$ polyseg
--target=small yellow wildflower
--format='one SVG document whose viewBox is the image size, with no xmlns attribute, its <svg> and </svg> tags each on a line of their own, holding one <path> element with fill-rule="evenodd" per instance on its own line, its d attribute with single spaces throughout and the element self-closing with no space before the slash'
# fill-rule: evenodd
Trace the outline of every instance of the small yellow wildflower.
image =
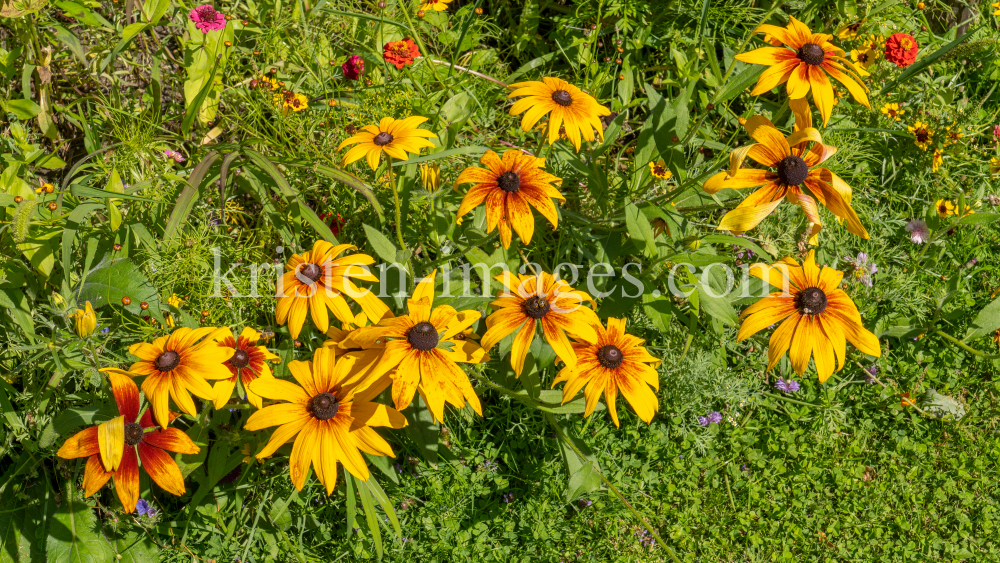
<svg viewBox="0 0 1000 563">
<path fill-rule="evenodd" d="M 898 103 L 887 103 L 880 109 L 883 114 L 896 121 L 901 121 L 901 117 L 905 112 L 905 110 L 901 109 Z"/>
</svg>

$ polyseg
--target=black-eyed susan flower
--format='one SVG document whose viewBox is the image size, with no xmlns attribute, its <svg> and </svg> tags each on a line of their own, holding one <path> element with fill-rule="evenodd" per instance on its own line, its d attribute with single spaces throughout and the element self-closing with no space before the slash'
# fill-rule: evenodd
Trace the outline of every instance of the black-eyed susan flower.
<svg viewBox="0 0 1000 563">
<path fill-rule="evenodd" d="M 207 380 L 226 379 L 232 376 L 224 363 L 233 356 L 234 350 L 218 346 L 218 341 L 231 333 L 228 328 L 203 327 L 196 329 L 181 327 L 169 335 L 157 338 L 151 343 L 136 343 L 129 348 L 129 353 L 141 360 L 132 364 L 128 371 L 131 375 L 147 376 L 142 385 L 142 391 L 150 401 L 153 418 L 163 429 L 170 423 L 168 402 L 171 398 L 181 411 L 194 417 L 198 414 L 191 394 L 207 400 L 214 400 L 215 394 Z M 111 371 L 111 367 L 101 371 Z"/>
<path fill-rule="evenodd" d="M 404 161 L 408 160 L 408 153 L 419 153 L 420 149 L 435 146 L 428 139 L 438 137 L 432 132 L 418 127 L 428 120 L 425 116 L 412 116 L 399 120 L 389 117 L 382 118 L 378 125 L 367 125 L 339 145 L 338 151 L 350 145 L 355 145 L 344 155 L 343 164 L 345 166 L 363 158 L 367 158 L 367 162 L 373 171 L 378 167 L 380 156 L 384 153 L 393 158 Z"/>
<path fill-rule="evenodd" d="M 932 160 L 932 172 L 936 173 L 939 169 L 943 162 L 943 157 L 942 153 L 940 149 L 935 149 L 933 153 Z"/>
<path fill-rule="evenodd" d="M 84 338 L 93 334 L 97 326 L 97 321 L 95 312 L 90 302 L 86 301 L 84 309 L 77 309 L 69 316 L 74 322 L 74 331 L 80 338 Z"/>
<path fill-rule="evenodd" d="M 908 129 L 914 136 L 914 141 L 917 147 L 922 150 L 926 151 L 933 139 L 934 132 L 929 128 L 929 124 L 918 120 L 913 125 L 908 127 Z"/>
<path fill-rule="evenodd" d="M 275 94 L 274 100 L 276 105 L 280 106 L 284 114 L 303 111 L 308 109 L 308 97 L 303 94 L 287 91 L 282 94 Z"/>
<path fill-rule="evenodd" d="M 866 69 L 875 62 L 876 58 L 872 51 L 865 49 L 855 49 L 850 52 L 851 60 L 863 69 Z"/>
<path fill-rule="evenodd" d="M 955 209 L 955 205 L 952 201 L 943 199 L 938 199 L 935 204 L 935 208 L 937 213 L 940 218 L 945 218 L 956 213 Z"/>
<path fill-rule="evenodd" d="M 990 171 L 991 177 L 996 178 L 1000 177 L 1000 158 L 996 157 L 992 157 L 990 161 Z"/>
<path fill-rule="evenodd" d="M 837 32 L 837 37 L 841 39 L 853 39 L 857 37 L 861 28 L 866 20 L 864 19 L 860 19 L 852 23 L 843 25 Z"/>
<path fill-rule="evenodd" d="M 661 159 L 656 161 L 651 161 L 649 164 L 650 173 L 654 178 L 667 180 L 672 177 L 672 173 L 666 166 L 665 162 Z"/>
<path fill-rule="evenodd" d="M 851 206 L 851 188 L 840 178 L 828 169 L 817 167 L 836 152 L 836 148 L 823 144 L 819 131 L 812 127 L 812 119 L 809 106 L 802 98 L 789 100 L 795 117 L 794 133 L 787 138 L 767 119 L 761 116 L 750 117 L 745 126 L 750 136 L 758 143 L 736 149 L 730 157 L 730 170 L 715 175 L 704 184 L 705 191 L 713 194 L 724 188 L 739 189 L 761 187 L 723 217 L 717 229 L 742 232 L 753 228 L 785 200 L 798 205 L 813 224 L 813 237 L 822 229 L 818 204 L 824 205 L 838 217 L 844 220 L 848 231 L 867 240 L 869 235 Z M 753 160 L 775 171 L 740 167 L 748 155 Z"/>
<path fill-rule="evenodd" d="M 787 351 L 793 368 L 800 376 L 805 372 L 812 356 L 821 383 L 826 381 L 834 371 L 842 369 L 845 363 L 847 340 L 867 355 L 880 357 L 880 345 L 876 336 L 863 327 L 861 316 L 853 302 L 840 287 L 844 273 L 829 267 L 819 268 L 815 262 L 815 251 L 811 250 L 802 264 L 789 257 L 769 266 L 760 262 L 751 266 L 749 273 L 780 289 L 745 309 L 741 315 L 743 321 L 736 336 L 739 342 L 770 326 L 780 323 L 770 337 L 768 351 L 769 361 L 767 369 L 772 369 Z"/>
<path fill-rule="evenodd" d="M 218 345 L 234 350 L 232 357 L 224 364 L 232 375 L 227 379 L 217 381 L 212 388 L 216 394 L 214 401 L 215 409 L 222 409 L 230 399 L 239 381 L 241 391 L 240 396 L 244 398 L 258 409 L 262 407 L 261 397 L 249 390 L 248 384 L 258 378 L 269 378 L 273 377 L 268 361 L 280 361 L 278 356 L 272 353 L 264 346 L 258 344 L 261 339 L 261 333 L 251 327 L 245 327 L 239 336 L 235 338 L 231 333 L 218 341 Z"/>
<path fill-rule="evenodd" d="M 481 318 L 477 310 L 457 311 L 446 304 L 433 308 L 435 271 L 420 283 L 407 303 L 408 314 L 394 318 L 384 317 L 375 326 L 355 329 L 352 340 L 364 346 L 380 340 L 384 342 L 384 350 L 381 360 L 369 377 L 376 378 L 390 372 L 392 380 L 392 398 L 397 409 L 402 410 L 409 406 L 416 392 L 420 392 L 435 421 L 443 420 L 445 402 L 461 409 L 468 402 L 476 413 L 482 416 L 481 404 L 465 372 L 459 367 L 458 363 L 477 363 L 489 360 L 485 350 L 470 339 L 454 339 Z"/>
<path fill-rule="evenodd" d="M 811 89 L 814 101 L 823 119 L 824 125 L 828 122 L 833 106 L 833 90 L 829 76 L 842 83 L 857 101 L 870 108 L 866 90 L 859 77 L 869 75 L 864 69 L 850 61 L 843 50 L 831 44 L 830 35 L 811 32 L 805 24 L 791 17 L 788 26 L 784 28 L 772 25 L 761 25 L 756 33 L 766 33 L 781 42 L 785 47 L 764 47 L 737 55 L 735 59 L 748 63 L 770 66 L 761 75 L 751 95 L 760 95 L 787 81 L 788 98 L 797 99 L 806 97 Z"/>
<path fill-rule="evenodd" d="M 600 104 L 591 96 L 566 81 L 551 77 L 546 77 L 539 81 L 533 81 L 516 83 L 509 86 L 514 90 L 508 98 L 523 97 L 512 105 L 510 115 L 514 116 L 524 113 L 521 124 L 523 131 L 528 132 L 543 116 L 548 115 L 548 142 L 552 145 L 560 136 L 560 128 L 564 128 L 565 135 L 579 152 L 581 144 L 581 137 L 589 142 L 595 141 L 595 133 L 603 143 L 603 127 L 600 117 L 610 115 L 610 110 Z"/>
<path fill-rule="evenodd" d="M 391 446 L 375 431 L 374 427 L 403 428 L 407 423 L 401 413 L 387 406 L 371 402 L 385 387 L 367 386 L 368 381 L 352 379 L 353 362 L 347 358 L 339 358 L 332 348 L 320 348 L 315 351 L 312 361 L 292 361 L 287 366 L 298 384 L 275 378 L 258 378 L 249 384 L 250 391 L 260 396 L 277 402 L 253 413 L 243 428 L 252 431 L 277 426 L 268 443 L 255 457 L 262 459 L 272 455 L 279 447 L 294 439 L 289 463 L 291 480 L 296 489 L 301 491 L 311 466 L 329 496 L 335 488 L 339 463 L 357 479 L 368 480 L 369 471 L 361 452 L 377 456 L 395 456 Z"/>
<path fill-rule="evenodd" d="M 585 418 L 591 414 L 603 393 L 610 416 L 617 427 L 620 426 L 616 405 L 617 396 L 620 391 L 642 421 L 649 423 L 658 408 L 658 400 L 653 390 L 659 389 L 659 376 L 656 368 L 661 361 L 649 354 L 640 338 L 626 333 L 626 323 L 624 319 L 609 318 L 606 328 L 598 323 L 595 327 L 598 337 L 594 343 L 578 342 L 572 344 L 578 361 L 561 369 L 553 383 L 553 387 L 564 382 L 562 403 L 572 400 L 583 388 L 585 399 Z"/>
<path fill-rule="evenodd" d="M 561 183 L 561 179 L 542 170 L 545 160 L 514 150 L 504 152 L 502 159 L 493 151 L 487 151 L 479 161 L 487 168 L 468 167 L 458 177 L 456 185 L 470 183 L 474 184 L 465 195 L 456 214 L 460 218 L 485 202 L 488 233 L 498 228 L 504 248 L 509 248 L 512 237 L 512 230 L 516 231 L 524 245 L 530 243 L 536 225 L 531 210 L 532 206 L 556 228 L 558 223 L 558 215 L 552 199 L 565 201 L 565 197 L 551 184 Z"/>
<path fill-rule="evenodd" d="M 379 319 L 390 310 L 370 289 L 360 289 L 353 280 L 378 282 L 378 278 L 363 267 L 374 263 L 374 258 L 364 254 L 339 255 L 356 246 L 345 244 L 335 246 L 323 240 L 317 240 L 311 251 L 293 255 L 286 265 L 286 271 L 281 279 L 280 294 L 276 310 L 276 320 L 280 326 L 287 323 L 292 338 L 298 338 L 308 312 L 318 330 L 325 333 L 329 327 L 329 310 L 342 322 L 352 321 L 355 316 L 344 296 L 348 296 L 360 305 L 369 318 Z"/>
<path fill-rule="evenodd" d="M 140 465 L 155 483 L 171 494 L 181 497 L 185 492 L 185 485 L 180 469 L 169 452 L 194 455 L 201 450 L 184 432 L 175 428 L 157 428 L 148 409 L 139 418 L 140 404 L 138 388 L 126 372 L 119 370 L 106 370 L 119 413 L 118 417 L 100 425 L 90 427 L 68 438 L 56 454 L 63 459 L 88 458 L 84 471 L 83 484 L 85 496 L 89 498 L 113 478 L 116 493 L 126 513 L 135 512 L 140 490 Z M 170 413 L 171 420 L 178 415 Z"/>
<path fill-rule="evenodd" d="M 481 344 L 487 351 L 509 334 L 518 331 L 511 349 L 511 363 L 517 376 L 521 375 L 528 350 L 540 325 L 546 340 L 558 357 L 567 365 L 573 365 L 577 360 L 568 335 L 577 340 L 592 343 L 596 341 L 597 334 L 592 326 L 601 324 L 596 313 L 583 304 L 587 301 L 596 307 L 593 297 L 584 292 L 576 290 L 565 281 L 543 272 L 537 275 L 515 275 L 508 273 L 495 277 L 506 288 L 497 294 L 497 299 L 490 304 L 495 311 L 486 319 L 488 329 L 482 339 Z"/>
<path fill-rule="evenodd" d="M 906 110 L 900 108 L 899 103 L 886 103 L 881 109 L 882 114 L 887 116 L 891 119 L 897 121 L 901 121 L 902 117 Z"/>
<path fill-rule="evenodd" d="M 444 11 L 448 9 L 448 4 L 454 0 L 426 0 L 418 7 L 418 11 Z"/>
</svg>

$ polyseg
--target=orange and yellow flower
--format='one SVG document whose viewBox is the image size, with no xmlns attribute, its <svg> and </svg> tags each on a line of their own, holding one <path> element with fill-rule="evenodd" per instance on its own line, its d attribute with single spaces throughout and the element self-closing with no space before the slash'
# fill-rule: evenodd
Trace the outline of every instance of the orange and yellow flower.
<svg viewBox="0 0 1000 563">
<path fill-rule="evenodd" d="M 661 159 L 657 161 L 650 161 L 649 166 L 650 172 L 653 177 L 659 179 L 668 179 L 672 177 L 672 173 L 666 166 L 664 161 Z"/>
<path fill-rule="evenodd" d="M 842 83 L 857 101 L 870 108 L 865 86 L 861 84 L 860 76 L 869 76 L 868 72 L 848 59 L 844 51 L 830 43 L 831 35 L 812 33 L 806 25 L 792 17 L 785 28 L 772 25 L 761 25 L 755 32 L 768 34 L 782 43 L 786 47 L 764 47 L 737 55 L 736 59 L 746 63 L 766 65 L 770 67 L 760 76 L 751 95 L 760 95 L 787 81 L 787 92 L 790 99 L 806 98 L 811 89 L 814 101 L 823 119 L 824 125 L 828 123 L 833 105 L 833 90 L 829 76 Z"/>
<path fill-rule="evenodd" d="M 401 161 L 408 161 L 408 153 L 418 153 L 421 149 L 435 146 L 429 139 L 438 137 L 432 132 L 418 127 L 429 119 L 421 116 L 413 116 L 399 120 L 389 117 L 382 118 L 378 125 L 371 124 L 363 127 L 361 131 L 346 139 L 338 147 L 339 151 L 350 145 L 355 145 L 345 154 L 342 165 L 346 166 L 365 157 L 371 169 L 376 171 L 382 153 Z"/>
<path fill-rule="evenodd" d="M 956 214 L 955 205 L 952 201 L 943 199 L 938 199 L 935 204 L 936 212 L 940 218 L 946 218 L 947 216 Z"/>
<path fill-rule="evenodd" d="M 704 184 L 705 191 L 713 194 L 724 188 L 739 189 L 761 187 L 723 217 L 717 229 L 741 232 L 754 228 L 784 200 L 799 205 L 813 224 L 812 237 L 822 229 L 817 202 L 825 206 L 839 218 L 843 219 L 851 233 L 866 239 L 870 237 L 851 206 L 851 187 L 829 169 L 817 167 L 836 152 L 836 148 L 822 143 L 819 131 L 812 127 L 812 117 L 805 99 L 794 99 L 789 102 L 795 116 L 794 133 L 787 138 L 767 119 L 761 116 L 750 117 L 745 126 L 749 134 L 758 143 L 736 149 L 730 157 L 730 170 L 715 175 Z M 741 168 L 746 156 L 776 171 Z"/>
<path fill-rule="evenodd" d="M 245 397 L 247 401 L 258 409 L 262 407 L 261 397 L 251 392 L 248 387 L 249 383 L 258 378 L 269 378 L 273 377 L 271 370 L 267 362 L 281 360 L 278 356 L 272 353 L 264 346 L 257 346 L 261 338 L 261 333 L 249 327 L 245 327 L 239 336 L 235 338 L 230 334 L 220 340 L 218 345 L 235 350 L 232 357 L 224 364 L 229 370 L 232 376 L 227 379 L 217 381 L 213 388 L 216 395 L 214 401 L 215 409 L 222 409 L 232 397 L 239 381 L 241 390 L 240 395 Z"/>
<path fill-rule="evenodd" d="M 919 120 L 907 129 L 914 135 L 914 141 L 917 147 L 922 150 L 926 151 L 933 139 L 934 132 L 930 128 L 929 123 L 919 121 Z"/>
<path fill-rule="evenodd" d="M 311 465 L 329 496 L 335 488 L 339 463 L 357 479 L 368 480 L 369 471 L 361 452 L 377 456 L 395 456 L 391 446 L 372 428 L 377 427 L 402 428 L 408 423 L 397 410 L 371 401 L 384 389 L 384 385 L 371 385 L 371 381 L 353 377 L 353 361 L 346 357 L 338 358 L 334 349 L 322 348 L 315 350 L 312 361 L 292 361 L 287 366 L 298 384 L 275 378 L 258 378 L 249 384 L 250 391 L 260 396 L 277 402 L 253 413 L 243 428 L 252 431 L 277 426 L 268 443 L 255 457 L 262 459 L 271 455 L 280 447 L 294 438 L 289 464 L 291 481 L 301 492 Z"/>
<path fill-rule="evenodd" d="M 418 7 L 418 11 L 444 11 L 448 9 L 448 4 L 454 0 L 427 0 Z"/>
<path fill-rule="evenodd" d="M 524 245 L 530 243 L 534 233 L 535 223 L 531 208 L 533 207 L 556 228 L 558 224 L 558 214 L 552 199 L 565 201 L 565 197 L 551 184 L 561 184 L 561 179 L 543 170 L 545 160 L 514 150 L 504 152 L 502 159 L 493 151 L 487 151 L 479 161 L 487 168 L 467 167 L 458 177 L 456 185 L 474 183 L 464 197 L 456 215 L 460 218 L 485 202 L 487 225 L 487 233 L 499 228 L 500 237 L 504 248 L 509 248 L 512 237 L 512 230 L 517 233 Z"/>
<path fill-rule="evenodd" d="M 214 400 L 215 393 L 207 380 L 226 379 L 232 376 L 225 364 L 235 354 L 233 349 L 218 346 L 218 342 L 232 332 L 227 328 L 203 327 L 196 329 L 181 327 L 169 335 L 157 338 L 151 343 L 134 343 L 129 349 L 130 354 L 139 358 L 128 370 L 132 376 L 147 376 L 140 387 L 150 402 L 154 420 L 163 428 L 167 428 L 170 421 L 168 402 L 171 397 L 181 411 L 192 416 L 198 415 L 191 393 L 206 400 Z M 101 371 L 112 371 L 111 367 Z"/>
<path fill-rule="evenodd" d="M 793 369 L 801 376 L 807 368 L 812 357 L 821 383 L 826 381 L 834 371 L 842 369 L 845 363 L 847 341 L 869 356 L 880 357 L 880 345 L 876 336 L 863 327 L 861 316 L 853 302 L 840 287 L 843 272 L 827 267 L 819 268 L 815 262 L 815 251 L 811 249 L 806 259 L 801 265 L 789 256 L 771 266 L 759 262 L 750 267 L 750 274 L 781 290 L 774 292 L 747 308 L 741 315 L 743 322 L 738 331 L 737 340 L 741 341 L 772 325 L 780 324 L 770 337 L 768 351 L 769 361 L 767 369 L 772 369 L 788 350 Z"/>
<path fill-rule="evenodd" d="M 900 121 L 902 116 L 905 112 L 905 110 L 901 109 L 898 103 L 886 103 L 881 109 L 882 113 L 887 116 L 891 119 L 896 121 Z"/>
<path fill-rule="evenodd" d="M 588 142 L 595 141 L 595 132 L 603 143 L 604 138 L 601 117 L 610 115 L 610 110 L 599 103 L 591 96 L 566 81 L 551 77 L 546 77 L 541 80 L 516 83 L 508 86 L 515 90 L 507 97 L 512 98 L 525 96 L 513 104 L 509 114 L 514 116 L 524 113 L 521 124 L 523 131 L 528 132 L 544 115 L 549 115 L 548 126 L 548 142 L 552 145 L 560 136 L 560 127 L 564 128 L 566 135 L 578 153 L 581 145 L 581 137 Z"/>
<path fill-rule="evenodd" d="M 662 362 L 648 353 L 641 338 L 625 333 L 626 323 L 624 319 L 608 318 L 607 329 L 599 323 L 595 327 L 598 336 L 594 343 L 576 342 L 572 344 L 578 361 L 573 365 L 568 365 L 561 370 L 553 382 L 553 387 L 564 382 L 562 403 L 572 400 L 583 388 L 585 399 L 585 417 L 590 416 L 603 393 L 610 416 L 617 427 L 620 427 L 616 404 L 619 390 L 642 421 L 649 423 L 658 409 L 658 400 L 653 390 L 659 390 L 659 374 L 655 368 Z"/>
<path fill-rule="evenodd" d="M 89 427 L 66 440 L 56 454 L 63 459 L 87 458 L 83 481 L 85 497 L 90 497 L 105 485 L 109 479 L 113 479 L 115 490 L 127 514 L 135 511 L 140 489 L 139 464 L 157 485 L 173 495 L 180 496 L 185 493 L 185 485 L 180 469 L 169 452 L 194 455 L 201 450 L 184 432 L 175 428 L 156 428 L 149 409 L 139 418 L 140 404 L 138 388 L 127 372 L 106 369 L 120 416 L 98 426 Z M 180 416 L 170 412 L 170 419 Z"/>
<path fill-rule="evenodd" d="M 345 244 L 335 246 L 323 240 L 317 240 L 311 251 L 293 255 L 288 262 L 279 289 L 282 296 L 278 300 L 275 319 L 281 326 L 287 322 L 292 338 L 298 338 L 308 312 L 318 330 L 325 333 L 329 327 L 329 310 L 342 322 L 352 321 L 355 317 L 344 295 L 349 296 L 360 305 L 369 318 L 380 319 L 390 310 L 370 289 L 360 289 L 353 280 L 375 282 L 379 279 L 364 267 L 374 263 L 374 258 L 364 254 L 354 254 L 338 257 L 341 253 L 357 247 Z"/>
<path fill-rule="evenodd" d="M 534 338 L 538 325 L 541 325 L 545 338 L 559 358 L 568 366 L 574 365 L 577 360 L 568 335 L 574 339 L 591 343 L 596 341 L 597 335 L 593 326 L 601 324 L 593 309 L 583 306 L 586 301 L 597 307 L 592 297 L 584 292 L 576 290 L 566 282 L 544 272 L 537 275 L 515 275 L 508 273 L 495 277 L 506 289 L 497 293 L 497 299 L 490 304 L 495 311 L 486 320 L 487 330 L 481 341 L 484 349 L 488 350 L 509 334 L 518 331 L 511 348 L 511 363 L 517 376 L 521 375 L 529 348 Z"/>
</svg>

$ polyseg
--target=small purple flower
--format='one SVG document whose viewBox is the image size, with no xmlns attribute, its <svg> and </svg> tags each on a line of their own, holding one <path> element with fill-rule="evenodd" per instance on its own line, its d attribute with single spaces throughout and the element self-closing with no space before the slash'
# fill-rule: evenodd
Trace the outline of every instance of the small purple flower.
<svg viewBox="0 0 1000 563">
<path fill-rule="evenodd" d="M 792 380 L 786 381 L 780 377 L 775 384 L 774 383 L 775 388 L 785 393 L 794 393 L 800 391 L 800 385 L 798 381 Z"/>
<path fill-rule="evenodd" d="M 706 415 L 697 417 L 698 421 L 701 426 L 707 426 L 714 423 L 719 423 L 722 419 L 722 415 L 717 411 L 712 411 Z"/>
<path fill-rule="evenodd" d="M 918 244 L 922 244 L 928 242 L 930 237 L 929 229 L 925 221 L 920 219 L 916 219 L 908 223 L 905 228 L 910 234 L 911 242 Z"/>
<path fill-rule="evenodd" d="M 592 501 L 587 499 L 581 499 L 578 501 L 581 507 L 588 507 L 592 505 Z"/>
<path fill-rule="evenodd" d="M 212 31 L 221 30 L 226 27 L 226 20 L 224 15 L 216 11 L 211 4 L 206 4 L 192 9 L 189 14 L 189 19 L 194 22 L 199 30 L 206 34 Z"/>
<path fill-rule="evenodd" d="M 358 80 L 363 73 L 365 68 L 364 61 L 359 55 L 352 55 L 346 62 L 342 64 L 342 70 L 345 77 L 352 80 Z"/>
<path fill-rule="evenodd" d="M 151 507 L 148 502 L 144 499 L 139 499 L 136 504 L 136 510 L 140 516 L 145 516 L 151 518 L 155 516 L 157 512 L 156 509 Z"/>
<path fill-rule="evenodd" d="M 163 150 L 164 157 L 171 159 L 175 162 L 182 163 L 187 160 L 178 152 L 169 149 L 164 151 Z"/>
<path fill-rule="evenodd" d="M 865 371 L 864 375 L 866 384 L 871 385 L 875 383 L 876 381 L 875 377 L 879 372 L 878 366 L 873 364 L 864 370 Z"/>
<path fill-rule="evenodd" d="M 845 255 L 844 260 L 853 266 L 854 270 L 853 274 L 853 278 L 863 284 L 869 287 L 873 286 L 872 276 L 878 272 L 877 265 L 871 261 L 866 253 L 860 252 L 855 259 Z"/>
<path fill-rule="evenodd" d="M 505 503 L 509 504 L 514 498 L 514 496 L 512 492 L 508 492 L 510 493 L 505 493 L 502 497 Z"/>
</svg>

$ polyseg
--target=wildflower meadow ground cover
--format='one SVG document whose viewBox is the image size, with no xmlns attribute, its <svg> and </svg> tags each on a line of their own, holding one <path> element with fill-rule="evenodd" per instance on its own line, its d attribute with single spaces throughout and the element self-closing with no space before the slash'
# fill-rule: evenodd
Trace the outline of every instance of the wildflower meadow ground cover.
<svg viewBox="0 0 1000 563">
<path fill-rule="evenodd" d="M 607 562 L 1000 561 L 1000 378 L 1000 3 L 892 0 L 876 3 L 731 0 L 267 0 L 185 4 L 174 0 L 1 0 L 0 37 L 0 563 L 443 561 Z"/>
</svg>

